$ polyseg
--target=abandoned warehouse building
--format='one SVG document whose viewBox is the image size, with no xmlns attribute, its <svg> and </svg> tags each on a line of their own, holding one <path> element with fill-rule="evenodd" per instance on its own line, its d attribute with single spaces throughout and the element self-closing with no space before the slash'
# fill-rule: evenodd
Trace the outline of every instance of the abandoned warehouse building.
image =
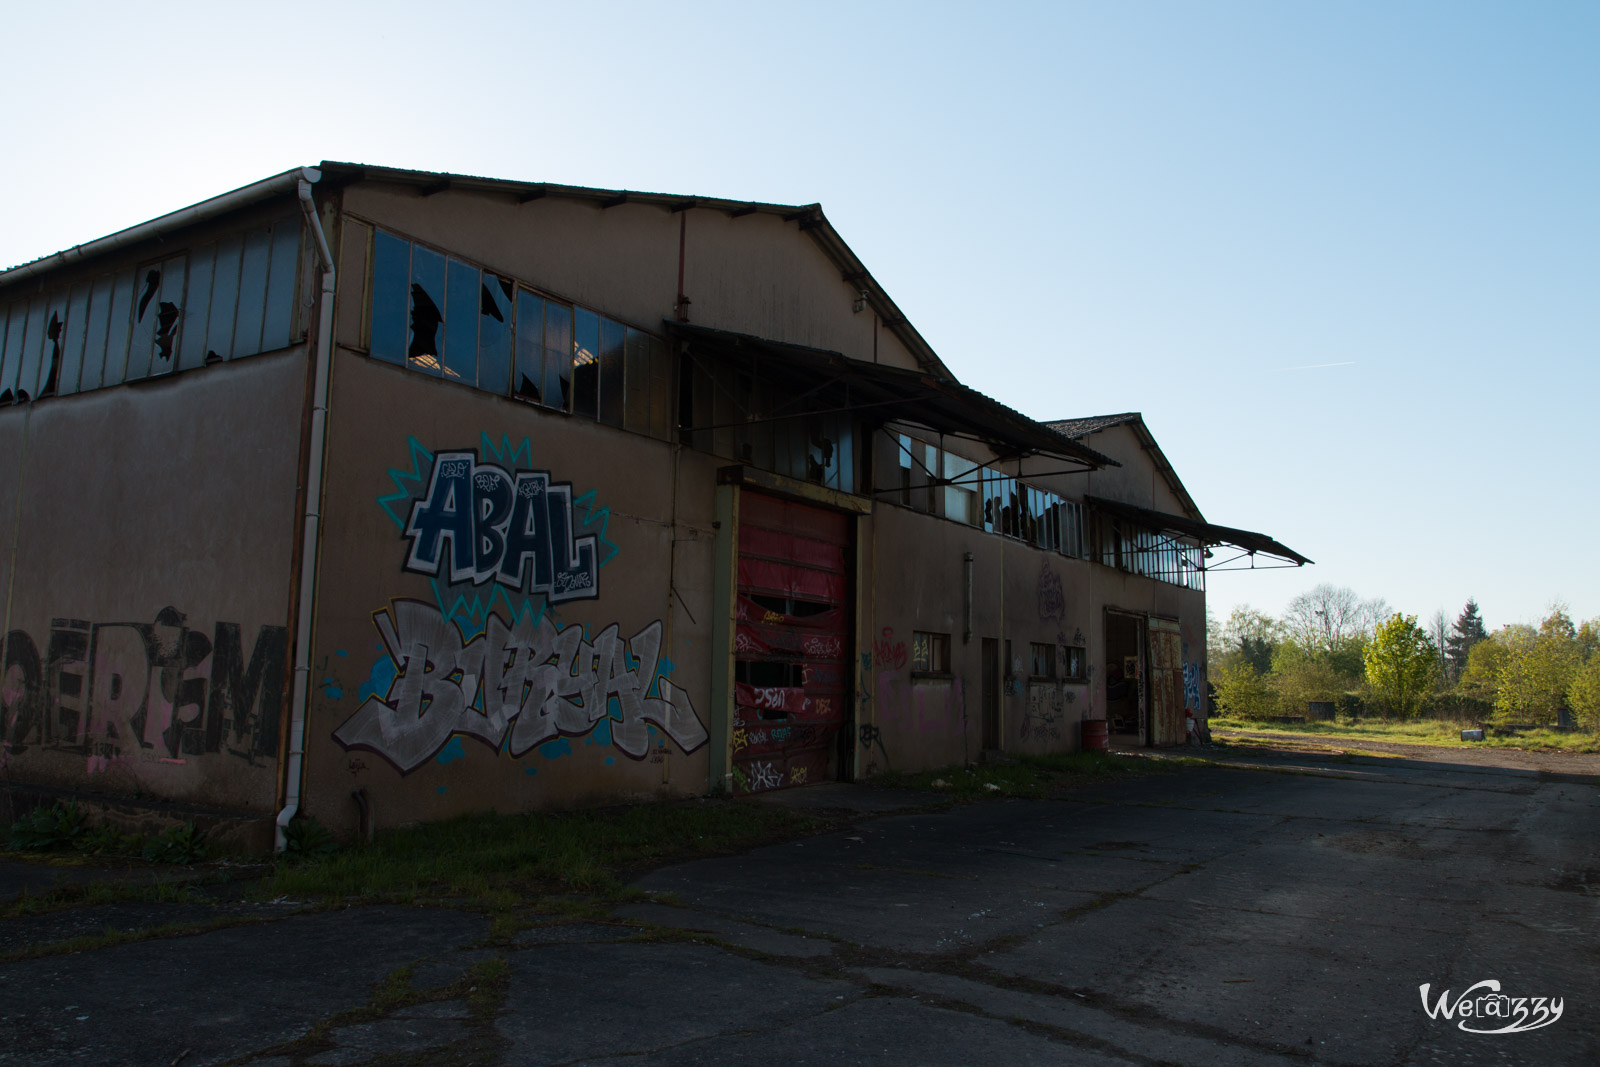
<svg viewBox="0 0 1600 1067">
<path fill-rule="evenodd" d="M 1205 716 L 1205 573 L 1218 567 L 1310 562 L 1267 536 L 1208 524 L 1137 413 L 1039 423 L 958 382 L 816 207 L 603 190 L 327 163 L 297 169 L 0 274 L 0 557 L 6 564 L 2 740 L 12 794 L 97 802 L 112 817 L 176 811 L 261 849 L 300 812 L 345 835 L 484 809 L 515 811 L 719 792 L 743 793 L 974 762 L 993 754 L 1065 753 L 1112 732 L 1132 744 L 1179 745 Z"/>
</svg>

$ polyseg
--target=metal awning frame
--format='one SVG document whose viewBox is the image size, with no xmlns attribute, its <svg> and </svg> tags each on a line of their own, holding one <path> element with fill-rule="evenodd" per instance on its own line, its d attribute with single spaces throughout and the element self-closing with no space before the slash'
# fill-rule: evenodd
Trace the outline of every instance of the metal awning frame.
<svg viewBox="0 0 1600 1067">
<path fill-rule="evenodd" d="M 806 388 L 785 402 L 786 407 L 835 385 L 841 386 L 849 399 L 842 405 L 783 413 L 715 425 L 684 427 L 694 432 L 832 413 L 875 410 L 886 413 L 884 423 L 917 426 L 938 434 L 985 444 L 1008 458 L 1032 455 L 1047 455 L 1083 464 L 1081 471 L 1119 465 L 1111 459 L 953 380 L 936 377 L 927 372 L 851 359 L 840 353 L 667 320 L 663 320 L 666 332 L 684 343 L 683 352 L 702 369 L 709 358 L 762 372 L 771 380 L 795 379 Z"/>
<path fill-rule="evenodd" d="M 1292 568 L 1315 562 L 1264 534 L 1222 526 L 1183 516 L 1174 515 L 1118 501 L 1089 496 L 1084 501 L 1098 511 L 1124 518 L 1159 532 L 1175 533 L 1192 537 L 1204 546 L 1228 545 L 1241 550 L 1241 554 L 1224 561 L 1219 565 L 1209 565 L 1204 568 L 1208 572 L 1234 570 Z M 1254 564 L 1258 554 L 1284 562 L 1259 567 Z M 1251 560 L 1251 567 L 1230 567 L 1226 565 L 1247 557 Z"/>
</svg>

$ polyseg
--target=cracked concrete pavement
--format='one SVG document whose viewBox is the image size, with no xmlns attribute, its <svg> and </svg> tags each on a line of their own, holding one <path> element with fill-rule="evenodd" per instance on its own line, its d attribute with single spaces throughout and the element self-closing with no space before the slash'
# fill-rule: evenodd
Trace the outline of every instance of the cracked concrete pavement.
<svg viewBox="0 0 1600 1067">
<path fill-rule="evenodd" d="M 1055 801 L 996 800 L 935 811 L 895 811 L 926 798 L 832 785 L 775 796 L 775 804 L 855 806 L 861 818 L 839 832 L 655 870 L 637 882 L 652 898 L 615 907 L 608 921 L 554 921 L 495 938 L 486 917 L 466 909 L 384 906 L 305 912 L 283 902 L 233 917 L 249 924 L 0 964 L 0 1064 L 530 1064 L 695 1064 L 765 1058 L 800 1064 L 1321 1064 L 1588 1064 L 1600 1061 L 1600 1035 L 1591 1001 L 1600 984 L 1599 780 L 1594 757 L 1565 775 L 1451 760 L 1437 751 L 1406 759 L 1329 759 L 1313 754 L 1251 756 L 1257 768 L 1207 767 L 1092 786 Z M 1424 1013 L 1418 986 L 1460 991 L 1491 977 L 1511 996 L 1563 998 L 1563 1015 L 1547 1028 L 1484 1036 Z M 104 905 L 0 923 L 5 950 L 138 922 L 207 919 L 205 905 Z M 374 1002 L 374 991 L 407 966 L 407 996 Z"/>
</svg>

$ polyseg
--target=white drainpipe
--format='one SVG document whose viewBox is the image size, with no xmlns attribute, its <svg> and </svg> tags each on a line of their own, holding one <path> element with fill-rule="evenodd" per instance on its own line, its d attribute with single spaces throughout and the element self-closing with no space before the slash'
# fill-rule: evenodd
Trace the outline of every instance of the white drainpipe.
<svg viewBox="0 0 1600 1067">
<path fill-rule="evenodd" d="M 276 818 L 275 851 L 282 852 L 287 845 L 286 828 L 300 808 L 306 719 L 311 687 L 312 636 L 318 558 L 320 511 L 326 439 L 326 418 L 333 331 L 333 303 L 336 279 L 335 266 L 311 193 L 313 184 L 322 176 L 316 168 L 303 168 L 298 183 L 299 202 L 316 242 L 322 269 L 312 402 L 295 645 L 296 653 L 285 781 L 285 805 Z"/>
</svg>

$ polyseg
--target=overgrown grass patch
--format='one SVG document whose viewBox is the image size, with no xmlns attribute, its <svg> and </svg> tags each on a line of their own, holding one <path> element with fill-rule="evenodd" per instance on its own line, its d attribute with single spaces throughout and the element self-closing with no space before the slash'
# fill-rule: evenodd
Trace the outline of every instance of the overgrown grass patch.
<svg viewBox="0 0 1600 1067">
<path fill-rule="evenodd" d="M 1015 757 L 998 762 L 907 774 L 889 773 L 874 778 L 872 784 L 931 791 L 964 800 L 999 797 L 1041 798 L 1075 786 L 1139 774 L 1166 773 L 1176 770 L 1179 761 L 1083 751 L 1069 754 Z"/>
<path fill-rule="evenodd" d="M 567 893 L 615 898 L 625 895 L 624 882 L 632 872 L 660 863 L 743 850 L 770 841 L 814 832 L 828 825 L 816 816 L 744 800 L 705 799 L 548 814 L 478 814 L 381 833 L 376 841 L 282 865 L 259 889 L 267 897 L 366 899 L 464 899 L 495 911 L 525 904 L 530 896 L 545 897 Z"/>
<path fill-rule="evenodd" d="M 1212 727 L 1275 734 L 1299 734 L 1330 738 L 1449 747 L 1489 747 L 1582 753 L 1600 753 L 1600 737 L 1592 733 L 1538 729 L 1506 733 L 1490 728 L 1484 741 L 1463 742 L 1459 737 L 1464 725 L 1456 722 L 1433 720 L 1388 721 L 1383 720 L 1323 721 L 1289 724 L 1214 716 L 1208 721 Z"/>
</svg>

